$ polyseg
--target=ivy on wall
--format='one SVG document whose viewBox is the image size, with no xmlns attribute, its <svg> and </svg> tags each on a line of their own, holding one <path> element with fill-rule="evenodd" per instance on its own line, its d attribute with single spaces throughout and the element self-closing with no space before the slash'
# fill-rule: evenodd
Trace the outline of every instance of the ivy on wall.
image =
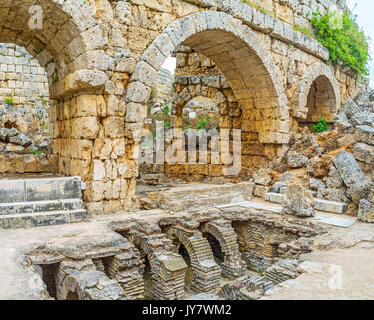
<svg viewBox="0 0 374 320">
<path fill-rule="evenodd" d="M 326 13 L 324 16 L 317 12 L 313 14 L 311 21 L 314 28 L 314 33 L 317 40 L 330 51 L 330 61 L 335 64 L 347 66 L 356 71 L 359 76 L 365 76 L 369 74 L 368 63 L 370 59 L 368 38 L 358 26 L 356 22 L 356 17 L 346 12 L 342 16 L 342 20 L 340 25 L 334 27 L 334 13 Z"/>
</svg>

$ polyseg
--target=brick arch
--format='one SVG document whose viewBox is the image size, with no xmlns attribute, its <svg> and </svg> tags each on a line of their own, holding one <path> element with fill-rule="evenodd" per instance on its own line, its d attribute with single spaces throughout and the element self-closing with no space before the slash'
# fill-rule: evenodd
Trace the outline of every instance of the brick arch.
<svg viewBox="0 0 374 320">
<path fill-rule="evenodd" d="M 258 138 L 261 143 L 288 143 L 289 115 L 287 101 L 279 71 L 268 52 L 253 31 L 239 20 L 223 12 L 209 11 L 203 11 L 185 17 L 170 24 L 161 34 L 146 50 L 137 66 L 127 89 L 126 98 L 127 105 L 126 130 L 129 138 L 140 141 L 142 134 L 142 125 L 146 116 L 146 104 L 149 99 L 152 85 L 156 74 L 167 57 L 180 45 L 187 46 L 198 52 L 202 53 L 214 62 L 226 78 L 242 108 L 249 111 L 251 132 L 258 133 Z"/>
<path fill-rule="evenodd" d="M 153 299 L 164 300 L 168 300 L 181 299 L 184 295 L 184 291 L 183 280 L 187 266 L 181 257 L 173 252 L 167 250 L 161 246 L 155 248 L 155 242 L 160 239 L 164 239 L 165 235 L 159 235 L 155 234 L 147 237 L 137 236 L 133 237 L 134 242 L 143 252 L 147 257 L 151 268 L 152 286 L 152 291 Z"/>
<path fill-rule="evenodd" d="M 318 121 L 318 118 L 325 118 L 329 121 L 332 121 L 341 104 L 341 99 L 338 82 L 335 77 L 332 67 L 322 63 L 314 63 L 307 71 L 301 79 L 299 85 L 297 92 L 297 100 L 294 112 L 294 116 L 302 121 L 300 122 L 307 121 L 313 122 Z"/>
<path fill-rule="evenodd" d="M 191 288 L 200 292 L 206 292 L 216 288 L 219 286 L 220 267 L 214 261 L 213 253 L 207 240 L 203 238 L 201 232 L 196 230 L 192 232 L 187 232 L 177 227 L 172 227 L 167 230 L 168 238 L 175 239 L 184 246 L 188 253 L 190 258 L 193 275 L 193 279 L 191 284 Z"/>
<path fill-rule="evenodd" d="M 238 237 L 230 222 L 226 221 L 218 221 L 220 220 L 206 223 L 202 225 L 202 231 L 215 237 L 215 238 L 219 243 L 222 251 L 224 255 L 224 260 L 221 266 L 222 272 L 223 275 L 229 278 L 233 278 L 238 277 L 243 274 L 246 268 L 246 263 L 243 261 L 239 250 Z"/>
</svg>

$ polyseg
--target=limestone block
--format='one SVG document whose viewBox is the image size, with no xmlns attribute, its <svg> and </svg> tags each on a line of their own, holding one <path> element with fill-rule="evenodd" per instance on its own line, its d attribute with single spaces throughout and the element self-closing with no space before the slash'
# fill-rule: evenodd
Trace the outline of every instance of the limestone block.
<svg viewBox="0 0 374 320">
<path fill-rule="evenodd" d="M 122 138 L 125 134 L 125 121 L 124 117 L 108 117 L 104 119 L 103 118 L 102 123 L 104 128 L 105 136 L 105 137 L 112 138 Z"/>
<path fill-rule="evenodd" d="M 374 128 L 365 125 L 363 126 L 357 126 L 355 135 L 356 141 L 361 142 L 374 146 Z"/>
<path fill-rule="evenodd" d="M 347 191 L 347 192 L 355 203 L 359 204 L 362 199 L 368 199 L 371 190 L 373 185 L 371 180 L 367 179 L 363 179 L 363 180 L 357 182 L 350 185 Z"/>
<path fill-rule="evenodd" d="M 282 213 L 285 214 L 294 215 L 300 217 L 314 217 L 315 213 L 313 208 L 314 200 L 310 192 L 305 189 L 302 185 L 294 184 L 289 186 L 285 195 L 285 198 L 282 204 L 283 210 L 282 208 Z"/>
<path fill-rule="evenodd" d="M 87 117 L 96 116 L 97 114 L 97 97 L 94 95 L 80 95 L 73 99 L 72 106 L 72 113 L 73 117 Z"/>
<path fill-rule="evenodd" d="M 96 117 L 81 117 L 83 118 L 78 118 L 70 120 L 71 124 L 71 129 L 72 133 L 71 134 L 73 138 L 78 139 L 95 139 L 97 136 L 99 132 L 100 128 L 98 121 Z"/>
<path fill-rule="evenodd" d="M 326 187 L 322 180 L 313 178 L 310 178 L 310 182 L 309 187 L 311 190 L 318 191 L 319 189 L 324 188 Z"/>
<path fill-rule="evenodd" d="M 319 178 L 319 177 L 323 177 L 327 175 L 330 169 L 333 160 L 332 156 L 326 154 L 321 157 L 317 156 L 314 157 L 308 161 L 307 170 L 307 171 L 311 176 Z"/>
<path fill-rule="evenodd" d="M 352 153 L 356 159 L 365 163 L 372 165 L 374 162 L 374 146 L 369 145 L 365 143 L 358 143 L 356 144 L 355 144 L 352 150 Z"/>
<path fill-rule="evenodd" d="M 268 186 L 271 184 L 272 180 L 271 170 L 267 169 L 260 169 L 254 176 L 254 180 L 256 184 L 262 185 L 264 186 Z"/>
<path fill-rule="evenodd" d="M 287 158 L 289 167 L 292 168 L 301 168 L 307 165 L 308 163 L 308 158 L 299 153 L 292 151 L 290 153 L 289 151 Z"/>
<path fill-rule="evenodd" d="M 280 193 L 280 189 L 287 186 L 287 183 L 283 182 L 276 182 L 271 189 L 271 193 Z"/>
<path fill-rule="evenodd" d="M 254 191 L 254 196 L 261 198 L 261 199 L 265 199 L 265 195 L 269 192 L 271 188 L 268 186 L 256 185 Z"/>
<path fill-rule="evenodd" d="M 361 221 L 370 223 L 374 223 L 374 204 L 364 199 L 360 201 L 360 202 L 358 214 L 358 219 Z"/>
<path fill-rule="evenodd" d="M 330 171 L 328 177 L 326 181 L 326 186 L 329 188 L 342 188 L 344 183 L 339 173 L 334 166 L 331 166 Z"/>
<path fill-rule="evenodd" d="M 329 201 L 320 199 L 315 199 L 314 208 L 316 210 L 322 211 L 335 213 L 340 214 L 345 214 L 348 208 L 348 205 L 345 203 L 333 201 Z"/>
<path fill-rule="evenodd" d="M 274 193 L 270 192 L 265 194 L 265 200 L 273 203 L 282 204 L 285 198 L 285 196 L 284 194 Z"/>
<path fill-rule="evenodd" d="M 0 202 L 4 203 L 15 202 L 23 202 L 25 198 L 25 184 L 23 180 L 13 180 L 5 181 L 7 180 L 4 180 L 0 181 Z"/>
<path fill-rule="evenodd" d="M 324 188 L 320 188 L 319 190 L 318 188 L 317 198 L 332 201 L 337 201 L 347 203 L 349 202 L 348 194 L 344 191 L 344 189 Z"/>
<path fill-rule="evenodd" d="M 365 179 L 365 175 L 352 154 L 345 151 L 343 151 L 335 157 L 334 162 L 336 168 L 343 180 L 346 185 L 348 186 L 357 182 Z"/>
</svg>

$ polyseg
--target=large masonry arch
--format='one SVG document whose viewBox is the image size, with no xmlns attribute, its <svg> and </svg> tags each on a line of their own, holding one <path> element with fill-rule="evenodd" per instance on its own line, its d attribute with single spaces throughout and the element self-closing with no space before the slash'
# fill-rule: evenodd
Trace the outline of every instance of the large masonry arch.
<svg viewBox="0 0 374 320">
<path fill-rule="evenodd" d="M 108 58 L 103 49 L 104 41 L 92 9 L 87 2 L 77 0 L 71 1 L 41 0 L 32 8 L 30 1 L 0 1 L 0 42 L 13 43 L 24 47 L 47 71 L 50 95 L 50 130 L 52 154 L 51 159 L 51 171 L 66 176 L 80 176 L 88 187 L 83 195 L 89 211 L 99 213 L 104 211 L 111 212 L 122 209 L 125 201 L 127 184 L 124 169 L 118 174 L 118 168 L 125 163 L 125 153 L 123 128 L 124 110 L 116 110 L 115 114 L 107 111 L 107 104 L 113 101 L 104 91 L 107 80 Z M 101 146 L 105 144 L 112 149 L 106 157 L 100 155 Z M 105 168 L 113 168 L 111 176 L 105 172 Z"/>
<path fill-rule="evenodd" d="M 269 54 L 253 31 L 239 20 L 225 13 L 212 11 L 205 11 L 196 13 L 175 21 L 168 26 L 164 31 L 146 50 L 136 67 L 126 93 L 127 110 L 125 130 L 128 137 L 136 142 L 140 141 L 143 123 L 146 115 L 146 106 L 156 74 L 167 57 L 180 45 L 187 46 L 205 55 L 213 61 L 222 72 L 230 85 L 243 111 L 245 121 L 241 124 L 241 129 L 254 134 L 258 142 L 265 144 L 281 144 L 288 143 L 289 123 L 289 114 L 287 101 L 279 71 Z"/>
<path fill-rule="evenodd" d="M 314 63 L 307 71 L 299 82 L 299 87 L 297 93 L 297 103 L 295 107 L 295 112 L 294 116 L 299 119 L 300 122 L 318 122 L 319 118 L 325 118 L 328 122 L 332 121 L 341 104 L 341 98 L 338 83 L 335 77 L 332 67 L 322 63 Z"/>
<path fill-rule="evenodd" d="M 224 121 L 219 125 L 220 132 L 229 131 L 230 139 L 220 138 L 230 150 L 217 161 L 202 164 L 173 165 L 173 169 L 196 180 L 227 176 L 234 180 L 251 178 L 260 167 L 273 167 L 281 161 L 288 143 L 292 117 L 296 121 L 307 118 L 307 93 L 313 85 L 328 84 L 329 113 L 333 113 L 340 103 L 339 86 L 343 101 L 357 89 L 356 81 L 343 71 L 336 70 L 336 80 L 332 69 L 322 63 L 329 58 L 328 50 L 317 41 L 292 28 L 292 21 L 302 15 L 294 5 L 284 3 L 284 8 L 292 7 L 291 22 L 276 18 L 239 0 L 224 1 L 212 0 L 182 0 L 155 5 L 148 1 L 116 1 L 46 0 L 32 1 L 0 0 L 0 42 L 11 43 L 24 47 L 46 69 L 50 99 L 50 130 L 52 154 L 48 163 L 51 172 L 66 176 L 80 176 L 85 183 L 83 198 L 88 213 L 100 214 L 117 212 L 141 206 L 135 192 L 139 158 L 139 143 L 146 129 L 147 103 L 156 74 L 165 60 L 183 46 L 207 57 L 217 68 L 234 94 L 231 101 L 234 107 L 226 110 Z M 228 175 L 222 172 L 232 166 L 224 163 L 233 156 L 231 141 L 234 129 L 241 129 L 241 173 Z M 283 1 L 274 0 L 274 9 Z M 289 108 L 291 102 L 294 107 L 290 115 Z M 142 11 L 142 19 L 135 18 Z"/>
</svg>

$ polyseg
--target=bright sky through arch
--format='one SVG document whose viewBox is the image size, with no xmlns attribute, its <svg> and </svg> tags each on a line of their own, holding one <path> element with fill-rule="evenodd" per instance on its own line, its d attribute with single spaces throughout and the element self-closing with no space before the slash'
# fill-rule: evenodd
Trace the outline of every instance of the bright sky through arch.
<svg viewBox="0 0 374 320">
<path fill-rule="evenodd" d="M 370 45 L 370 51 L 372 58 L 374 51 L 374 12 L 374 0 L 348 0 L 347 2 L 350 9 L 352 10 L 355 6 L 357 2 L 356 9 L 355 7 L 354 12 L 357 16 L 359 26 L 364 30 L 365 34 L 371 38 Z M 374 89 L 374 61 L 370 61 L 370 86 Z"/>
</svg>

